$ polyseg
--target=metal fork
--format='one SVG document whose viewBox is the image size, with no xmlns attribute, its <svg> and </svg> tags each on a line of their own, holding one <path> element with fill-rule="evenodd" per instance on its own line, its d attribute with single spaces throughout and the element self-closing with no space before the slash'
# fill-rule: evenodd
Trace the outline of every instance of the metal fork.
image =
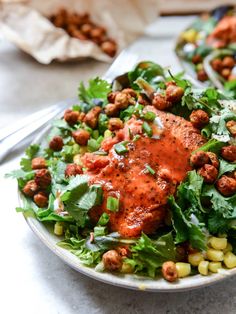
<svg viewBox="0 0 236 314">
<path fill-rule="evenodd" d="M 61 115 L 64 110 L 74 104 L 78 100 L 74 99 L 68 99 L 57 104 L 36 112 L 28 116 L 17 123 L 8 127 L 4 128 L 0 130 L 0 165 L 5 158 L 12 150 L 16 148 L 24 141 L 30 138 L 32 134 L 40 129 L 56 117 Z M 131 69 L 137 62 L 139 56 L 132 52 L 127 48 L 119 54 L 106 73 L 104 74 L 103 79 L 105 79 L 110 83 L 117 77 L 121 75 Z"/>
</svg>

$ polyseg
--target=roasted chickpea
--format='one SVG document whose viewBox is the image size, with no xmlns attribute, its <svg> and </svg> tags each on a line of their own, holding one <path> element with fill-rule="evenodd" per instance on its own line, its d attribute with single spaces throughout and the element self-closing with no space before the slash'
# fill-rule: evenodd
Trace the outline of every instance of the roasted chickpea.
<svg viewBox="0 0 236 314">
<path fill-rule="evenodd" d="M 153 100 L 152 99 L 152 104 L 156 109 L 161 110 L 166 110 L 170 108 L 171 106 L 172 108 L 172 103 L 168 101 L 167 100 L 165 96 L 160 94 L 155 94 Z"/>
<path fill-rule="evenodd" d="M 79 115 L 78 120 L 81 122 L 83 122 L 86 115 L 84 112 L 80 112 Z"/>
<path fill-rule="evenodd" d="M 86 40 L 87 38 L 80 30 L 76 29 L 71 32 L 71 36 L 76 38 L 80 40 Z"/>
<path fill-rule="evenodd" d="M 53 137 L 49 144 L 50 149 L 54 150 L 55 151 L 61 151 L 61 150 L 63 147 L 63 140 L 61 136 L 56 136 L 54 137 Z"/>
<path fill-rule="evenodd" d="M 117 118 L 110 118 L 108 124 L 108 128 L 110 131 L 114 131 L 120 129 L 124 127 L 123 121 L 121 119 Z"/>
<path fill-rule="evenodd" d="M 150 105 L 150 101 L 146 95 L 144 94 L 139 94 L 138 99 L 138 103 L 145 106 Z"/>
<path fill-rule="evenodd" d="M 229 177 L 225 175 L 223 175 L 216 183 L 216 187 L 221 194 L 227 197 L 228 196 L 230 196 L 236 193 L 236 179 L 234 178 Z"/>
<path fill-rule="evenodd" d="M 227 128 L 234 138 L 235 136 L 236 138 L 236 121 L 232 120 L 231 120 L 227 122 L 226 125 Z"/>
<path fill-rule="evenodd" d="M 111 117 L 118 116 L 119 112 L 119 108 L 116 104 L 110 103 L 112 104 L 107 104 L 104 109 L 105 113 L 109 116 Z"/>
<path fill-rule="evenodd" d="M 82 174 L 83 172 L 82 167 L 80 165 L 76 164 L 68 164 L 66 167 L 65 171 L 65 175 L 66 177 L 75 176 L 78 174 Z"/>
<path fill-rule="evenodd" d="M 209 164 L 205 164 L 198 170 L 199 176 L 200 174 L 203 178 L 205 183 L 211 184 L 216 180 L 218 175 L 218 171 L 214 166 Z"/>
<path fill-rule="evenodd" d="M 184 94 L 184 92 L 183 88 L 182 88 L 178 86 L 173 85 L 169 85 L 168 87 L 167 85 L 166 92 L 166 97 L 167 101 L 171 102 L 172 103 L 178 103 L 181 99 Z"/>
<path fill-rule="evenodd" d="M 206 152 L 202 151 L 199 151 L 195 152 L 195 153 L 191 155 L 190 160 L 190 164 L 191 162 L 192 166 L 197 167 L 195 168 L 201 167 L 206 164 L 209 163 L 210 160 L 208 154 Z"/>
<path fill-rule="evenodd" d="M 34 201 L 38 207 L 43 208 L 47 207 L 48 203 L 48 198 L 46 194 L 42 192 L 38 192 L 40 193 L 35 194 L 33 198 L 34 200 Z"/>
<path fill-rule="evenodd" d="M 130 96 L 126 93 L 120 92 L 116 95 L 115 100 L 115 105 L 120 109 L 125 109 L 127 108 L 129 104 L 129 100 Z"/>
<path fill-rule="evenodd" d="M 201 55 L 197 54 L 192 57 L 192 62 L 193 64 L 197 64 L 201 62 L 202 62 L 202 58 Z"/>
<path fill-rule="evenodd" d="M 90 33 L 93 27 L 91 24 L 87 23 L 85 24 L 83 24 L 80 29 L 83 34 L 87 36 L 90 36 Z"/>
<path fill-rule="evenodd" d="M 131 88 L 126 88 L 122 90 L 122 93 L 124 93 L 130 96 L 131 97 L 136 98 L 137 97 L 137 93 Z"/>
<path fill-rule="evenodd" d="M 194 127 L 201 129 L 209 123 L 209 117 L 207 113 L 207 112 L 204 111 L 200 109 L 198 110 L 193 110 L 190 116 L 190 121 Z"/>
<path fill-rule="evenodd" d="M 73 132 L 72 131 L 72 136 L 77 144 L 84 146 L 88 144 L 87 143 L 90 137 L 90 133 L 88 131 L 81 129 L 79 129 L 77 130 Z"/>
<path fill-rule="evenodd" d="M 33 170 L 38 169 L 40 169 L 47 168 L 46 161 L 43 157 L 37 157 L 33 158 L 31 162 L 31 166 Z"/>
<path fill-rule="evenodd" d="M 108 40 L 104 41 L 101 45 L 101 49 L 102 49 L 104 53 L 108 54 L 110 57 L 114 57 L 116 53 L 117 49 L 116 43 L 110 40 Z"/>
<path fill-rule="evenodd" d="M 220 74 L 221 74 L 222 77 L 227 80 L 229 77 L 231 73 L 231 70 L 228 68 L 223 68 Z"/>
<path fill-rule="evenodd" d="M 222 69 L 222 60 L 218 58 L 216 59 L 214 59 L 211 63 L 212 68 L 217 72 L 219 73 Z"/>
<path fill-rule="evenodd" d="M 224 57 L 222 61 L 222 65 L 223 67 L 232 69 L 234 67 L 235 63 L 234 58 L 230 56 L 225 56 L 227 57 Z"/>
<path fill-rule="evenodd" d="M 120 269 L 122 266 L 122 259 L 118 252 L 115 250 L 110 250 L 103 254 L 102 259 L 105 269 L 112 271 L 116 271 Z"/>
<path fill-rule="evenodd" d="M 230 145 L 228 146 L 224 146 L 221 150 L 221 156 L 226 160 L 232 162 L 236 161 L 236 146 L 234 145 Z"/>
<path fill-rule="evenodd" d="M 117 247 L 116 249 L 118 253 L 121 257 L 126 257 L 130 255 L 130 251 L 128 246 L 124 246 L 122 247 Z"/>
<path fill-rule="evenodd" d="M 115 98 L 119 92 L 117 91 L 113 92 L 111 92 L 107 95 L 107 99 L 109 102 L 110 103 L 114 103 L 115 102 Z"/>
<path fill-rule="evenodd" d="M 35 181 L 38 186 L 44 189 L 48 187 L 51 183 L 51 177 L 50 172 L 46 169 L 40 169 L 42 170 L 37 170 L 35 173 Z"/>
<path fill-rule="evenodd" d="M 177 269 L 175 263 L 171 261 L 167 261 L 162 264 L 162 272 L 163 276 L 167 281 L 172 282 L 176 281 L 178 277 Z"/>
<path fill-rule="evenodd" d="M 197 76 L 198 80 L 203 82 L 207 80 L 208 78 L 207 74 L 204 69 L 202 69 L 197 72 Z"/>
<path fill-rule="evenodd" d="M 22 191 L 23 191 L 24 194 L 30 197 L 33 197 L 36 192 L 38 191 L 39 187 L 35 181 L 36 180 L 31 180 L 27 182 Z"/>
<path fill-rule="evenodd" d="M 69 125 L 73 125 L 77 123 L 79 118 L 80 113 L 78 111 L 74 111 L 70 109 L 67 109 L 64 114 L 64 119 Z"/>
<path fill-rule="evenodd" d="M 212 152 L 207 152 L 207 154 L 209 158 L 210 162 L 209 163 L 214 166 L 214 167 L 218 169 L 219 167 L 219 160 L 216 154 Z"/>
<path fill-rule="evenodd" d="M 101 111 L 102 111 L 101 107 L 97 106 L 96 106 L 92 108 L 86 115 L 84 119 L 84 122 L 88 125 L 93 129 L 95 129 L 97 127 L 98 121 L 98 117 Z"/>
</svg>

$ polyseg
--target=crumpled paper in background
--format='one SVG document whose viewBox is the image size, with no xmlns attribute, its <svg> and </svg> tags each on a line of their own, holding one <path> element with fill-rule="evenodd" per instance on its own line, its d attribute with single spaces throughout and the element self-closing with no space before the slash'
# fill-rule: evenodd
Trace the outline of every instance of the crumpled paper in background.
<svg viewBox="0 0 236 314">
<path fill-rule="evenodd" d="M 144 32 L 147 25 L 157 18 L 158 10 L 158 0 L 121 0 L 117 1 L 107 0 L 69 0 L 65 1 L 61 0 L 34 0 L 30 1 L 10 0 L 0 0 L 0 31 L 6 39 L 17 45 L 21 49 L 32 56 L 39 62 L 44 64 L 48 64 L 53 60 L 63 61 L 90 57 L 99 60 L 108 62 L 113 61 L 97 45 L 90 41 L 82 41 L 78 39 L 70 37 L 63 29 L 57 28 L 46 18 L 56 12 L 59 8 L 63 7 L 72 12 L 84 13 L 88 12 L 94 22 L 106 27 L 109 37 L 113 38 L 117 42 L 119 51 L 133 41 Z"/>
</svg>

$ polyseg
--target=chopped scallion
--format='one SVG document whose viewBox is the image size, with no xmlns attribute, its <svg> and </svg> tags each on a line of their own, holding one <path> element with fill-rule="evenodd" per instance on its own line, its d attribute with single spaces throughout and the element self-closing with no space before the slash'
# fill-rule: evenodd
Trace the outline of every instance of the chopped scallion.
<svg viewBox="0 0 236 314">
<path fill-rule="evenodd" d="M 97 224 L 102 226 L 106 225 L 109 221 L 109 215 L 107 213 L 103 213 L 100 217 Z"/>
<path fill-rule="evenodd" d="M 113 212 L 117 212 L 119 209 L 119 200 L 120 199 L 116 198 L 109 196 L 107 199 L 107 209 Z"/>
<path fill-rule="evenodd" d="M 125 145 L 128 143 L 126 142 L 121 142 L 116 144 L 115 143 L 114 148 L 117 154 L 121 155 L 127 153 L 128 151 L 128 150 Z"/>
<path fill-rule="evenodd" d="M 156 117 L 155 113 L 151 112 L 152 111 L 148 111 L 144 114 L 143 118 L 148 121 L 153 121 Z"/>
<path fill-rule="evenodd" d="M 97 140 L 90 138 L 88 141 L 88 142 L 87 146 L 89 151 L 92 152 L 93 152 L 97 151 L 100 147 L 100 145 Z"/>
<path fill-rule="evenodd" d="M 100 236 L 104 236 L 106 233 L 106 227 L 104 226 L 98 226 L 94 227 L 94 237 Z"/>
<path fill-rule="evenodd" d="M 136 134 L 133 139 L 133 142 L 136 142 L 141 136 L 138 134 Z"/>
<path fill-rule="evenodd" d="M 153 134 L 152 129 L 149 124 L 145 121 L 144 120 L 142 127 L 143 131 L 150 137 L 152 137 Z"/>
<path fill-rule="evenodd" d="M 155 174 L 155 170 L 152 168 L 147 164 L 145 166 L 148 171 L 153 175 Z"/>
</svg>

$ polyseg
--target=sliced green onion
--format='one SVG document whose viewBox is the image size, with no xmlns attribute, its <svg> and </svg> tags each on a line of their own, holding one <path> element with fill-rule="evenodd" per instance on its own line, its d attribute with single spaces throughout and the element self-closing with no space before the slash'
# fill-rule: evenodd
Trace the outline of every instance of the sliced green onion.
<svg viewBox="0 0 236 314">
<path fill-rule="evenodd" d="M 93 153 L 96 155 L 105 156 L 109 155 L 108 154 L 108 153 L 104 151 L 100 150 L 97 151 Z"/>
<path fill-rule="evenodd" d="M 106 225 L 109 221 L 110 218 L 108 214 L 107 213 L 103 213 L 100 217 L 97 224 L 102 226 Z"/>
<path fill-rule="evenodd" d="M 81 107 L 80 106 L 76 104 L 77 105 L 73 105 L 72 108 L 73 111 L 81 111 Z"/>
<path fill-rule="evenodd" d="M 128 151 L 128 150 L 125 145 L 128 143 L 126 142 L 121 142 L 116 144 L 115 143 L 114 148 L 117 154 L 121 155 L 127 153 Z"/>
<path fill-rule="evenodd" d="M 141 136 L 138 134 L 136 134 L 133 139 L 133 142 L 136 142 Z"/>
<path fill-rule="evenodd" d="M 97 139 L 97 143 L 100 144 L 101 144 L 101 143 L 104 139 L 104 137 L 100 135 Z"/>
<path fill-rule="evenodd" d="M 155 174 L 155 170 L 152 168 L 147 164 L 146 163 L 145 167 L 153 176 Z"/>
<path fill-rule="evenodd" d="M 145 120 L 149 121 L 153 121 L 156 117 L 155 113 L 154 113 L 150 111 L 149 111 L 145 113 L 143 117 Z"/>
<path fill-rule="evenodd" d="M 99 136 L 99 131 L 97 130 L 93 130 L 92 135 L 93 138 L 97 140 Z"/>
<path fill-rule="evenodd" d="M 87 146 L 89 151 L 91 152 L 95 152 L 96 151 L 100 148 L 100 144 L 94 139 L 90 138 L 88 141 L 88 142 Z"/>
<path fill-rule="evenodd" d="M 104 226 L 98 226 L 94 227 L 94 237 L 100 236 L 104 236 L 106 233 L 106 227 Z"/>
<path fill-rule="evenodd" d="M 106 204 L 107 209 L 113 212 L 117 212 L 119 209 L 119 200 L 120 199 L 116 198 L 109 196 L 107 199 L 107 206 Z"/>
<path fill-rule="evenodd" d="M 142 127 L 143 131 L 150 137 L 152 137 L 153 134 L 152 129 L 149 124 L 145 121 L 144 120 Z"/>
</svg>

